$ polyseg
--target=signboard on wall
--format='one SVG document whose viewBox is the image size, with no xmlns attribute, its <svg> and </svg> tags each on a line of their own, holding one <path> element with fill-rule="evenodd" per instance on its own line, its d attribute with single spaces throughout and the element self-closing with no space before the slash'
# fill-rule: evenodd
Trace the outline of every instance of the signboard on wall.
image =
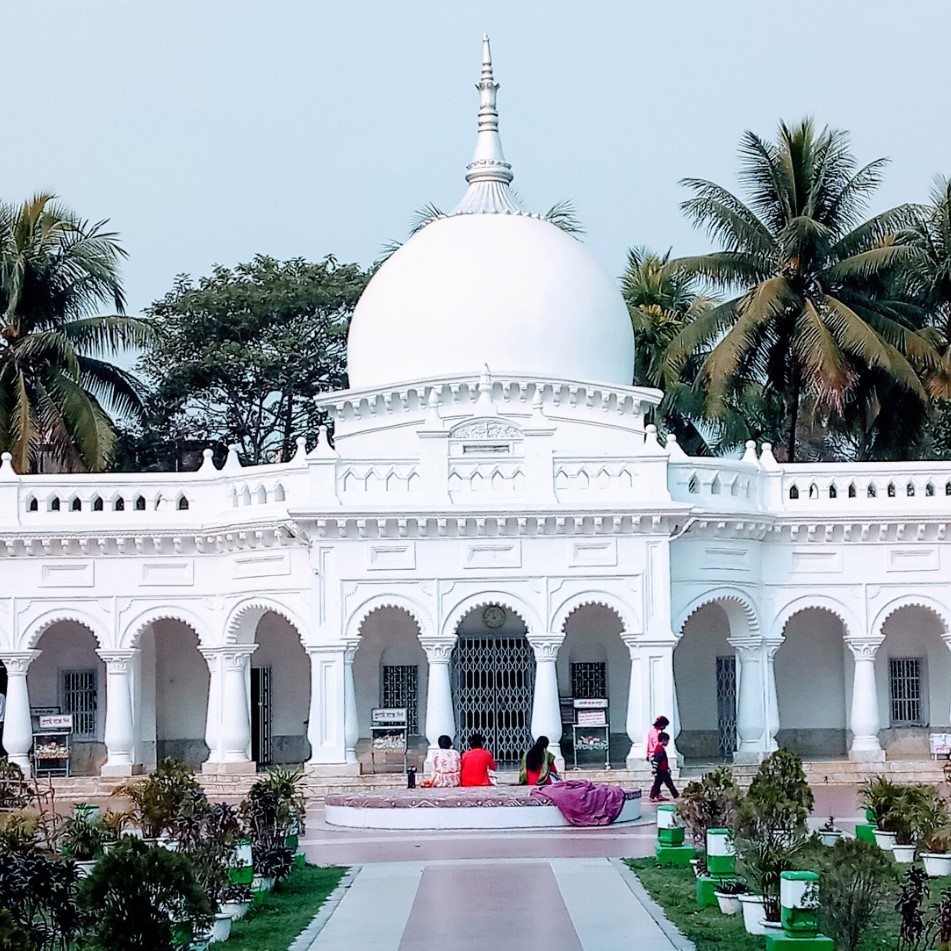
<svg viewBox="0 0 951 951">
<path fill-rule="evenodd" d="M 40 730 L 65 730 L 72 731 L 73 727 L 73 718 L 72 714 L 52 714 L 50 715 L 42 715 L 38 717 Z"/>
<path fill-rule="evenodd" d="M 407 712 L 406 708 L 373 708 L 371 716 L 371 726 L 384 726 L 405 727 L 407 723 Z"/>
<path fill-rule="evenodd" d="M 574 707 L 576 710 L 589 709 L 607 709 L 609 701 L 605 698 L 579 698 L 574 700 Z"/>
</svg>

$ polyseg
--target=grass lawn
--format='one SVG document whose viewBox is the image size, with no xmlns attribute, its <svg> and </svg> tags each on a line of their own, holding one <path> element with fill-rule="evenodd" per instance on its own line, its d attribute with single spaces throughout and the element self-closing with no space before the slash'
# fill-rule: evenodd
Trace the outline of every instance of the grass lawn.
<svg viewBox="0 0 951 951">
<path fill-rule="evenodd" d="M 658 867 L 652 858 L 624 860 L 636 874 L 650 895 L 664 910 L 670 920 L 690 939 L 695 943 L 698 951 L 762 951 L 764 944 L 763 936 L 749 936 L 744 929 L 742 915 L 730 916 L 723 915 L 718 908 L 700 908 L 696 906 L 695 877 L 692 869 Z M 889 898 L 873 927 L 865 934 L 859 951 L 893 951 L 897 944 L 899 922 L 898 914 L 893 910 L 899 887 L 896 883 L 890 891 Z M 931 899 L 927 906 L 933 908 L 942 890 L 951 887 L 951 878 L 937 878 L 930 881 L 929 886 Z"/>
<path fill-rule="evenodd" d="M 318 867 L 309 865 L 294 872 L 272 892 L 259 894 L 245 917 L 233 924 L 231 937 L 226 946 L 231 951 L 286 951 L 295 938 L 301 933 L 339 882 L 347 869 L 336 867 Z"/>
</svg>

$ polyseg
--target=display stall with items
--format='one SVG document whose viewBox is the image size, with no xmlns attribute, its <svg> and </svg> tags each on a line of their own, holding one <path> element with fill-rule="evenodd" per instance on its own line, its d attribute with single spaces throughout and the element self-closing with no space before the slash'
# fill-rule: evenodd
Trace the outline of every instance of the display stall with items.
<svg viewBox="0 0 951 951">
<path fill-rule="evenodd" d="M 391 755 L 399 758 L 401 771 L 406 772 L 407 764 L 407 710 L 403 708 L 374 708 L 371 717 L 371 738 L 370 747 L 372 770 L 376 773 L 378 765 L 388 766 Z"/>
<path fill-rule="evenodd" d="M 595 754 L 599 765 L 603 754 L 603 767 L 610 770 L 609 737 L 609 725 L 607 721 L 608 700 L 604 698 L 574 699 L 574 721 L 572 728 L 574 768 L 579 768 L 579 753 L 582 759 L 587 758 L 587 763 L 581 765 L 593 765 L 591 754 Z"/>
<path fill-rule="evenodd" d="M 34 775 L 39 777 L 50 776 L 70 777 L 71 741 L 73 726 L 73 718 L 71 714 L 41 714 L 36 717 L 36 728 L 33 733 L 32 761 Z"/>
</svg>

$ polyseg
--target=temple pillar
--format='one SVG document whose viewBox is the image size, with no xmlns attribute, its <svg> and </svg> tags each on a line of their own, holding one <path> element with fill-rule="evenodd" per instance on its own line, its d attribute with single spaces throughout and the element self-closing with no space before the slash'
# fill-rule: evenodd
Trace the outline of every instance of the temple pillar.
<svg viewBox="0 0 951 951">
<path fill-rule="evenodd" d="M 101 776 L 129 776 L 142 772 L 142 764 L 136 762 L 135 751 L 136 729 L 134 719 L 132 679 L 138 651 L 134 649 L 120 650 L 97 650 L 98 654 L 106 666 L 106 702 L 104 740 L 108 758 L 99 771 Z"/>
<path fill-rule="evenodd" d="M 307 735 L 312 750 L 306 765 L 309 773 L 319 776 L 359 775 L 360 767 L 355 754 L 355 747 L 359 735 L 352 670 L 353 656 L 356 650 L 356 642 L 304 645 L 310 660 L 311 684 L 310 708 Z"/>
<path fill-rule="evenodd" d="M 200 649 L 208 663 L 212 681 L 217 679 L 216 690 L 209 689 L 209 714 L 206 727 L 206 740 L 210 751 L 208 760 L 202 766 L 203 772 L 244 773 L 255 773 L 256 765 L 250 757 L 251 729 L 249 695 L 249 658 L 258 647 L 254 645 L 233 645 Z"/>
<path fill-rule="evenodd" d="M 851 638 L 846 638 L 846 643 L 854 658 L 852 697 L 849 726 L 852 733 L 852 739 L 848 754 L 850 760 L 861 762 L 883 762 L 886 758 L 879 739 L 879 732 L 881 728 L 875 672 L 875 656 L 884 638 Z"/>
<path fill-rule="evenodd" d="M 0 654 L 0 660 L 4 664 L 7 674 L 7 687 L 5 717 L 3 728 L 3 743 L 9 761 L 19 766 L 25 776 L 30 776 L 31 770 L 29 755 L 32 748 L 32 726 L 27 678 L 27 672 L 30 665 L 42 652 L 38 650 L 27 650 Z"/>
<path fill-rule="evenodd" d="M 737 662 L 737 748 L 734 754 L 734 763 L 756 763 L 761 761 L 769 743 L 767 736 L 768 728 L 767 694 L 764 669 L 766 661 L 762 639 L 732 639 L 728 642 L 733 646 Z"/>
<path fill-rule="evenodd" d="M 432 758 L 438 747 L 438 739 L 442 734 L 454 738 L 456 730 L 450 680 L 450 662 L 455 640 L 442 640 L 420 639 L 427 657 L 428 667 L 426 715 L 424 729 L 428 746 L 424 769 L 430 772 L 432 765 Z"/>
<path fill-rule="evenodd" d="M 536 666 L 531 725 L 531 731 L 534 738 L 546 735 L 549 739 L 549 750 L 555 755 L 558 771 L 564 771 L 564 761 L 560 743 L 563 729 L 556 667 L 559 648 L 564 639 L 563 635 L 552 635 L 547 637 L 530 637 L 529 640 L 535 654 Z"/>
</svg>

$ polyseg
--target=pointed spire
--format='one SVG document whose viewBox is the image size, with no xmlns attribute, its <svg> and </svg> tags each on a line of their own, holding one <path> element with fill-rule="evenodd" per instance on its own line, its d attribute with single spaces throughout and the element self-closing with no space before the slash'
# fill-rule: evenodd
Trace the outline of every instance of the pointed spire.
<svg viewBox="0 0 951 951">
<path fill-rule="evenodd" d="M 470 188 L 452 214 L 483 213 L 512 213 L 520 210 L 511 195 L 508 187 L 513 178 L 510 164 L 505 159 L 499 132 L 497 104 L 497 93 L 499 85 L 494 78 L 489 37 L 484 33 L 481 80 L 476 86 L 480 94 L 477 143 L 473 158 L 467 167 L 466 178 Z"/>
</svg>

